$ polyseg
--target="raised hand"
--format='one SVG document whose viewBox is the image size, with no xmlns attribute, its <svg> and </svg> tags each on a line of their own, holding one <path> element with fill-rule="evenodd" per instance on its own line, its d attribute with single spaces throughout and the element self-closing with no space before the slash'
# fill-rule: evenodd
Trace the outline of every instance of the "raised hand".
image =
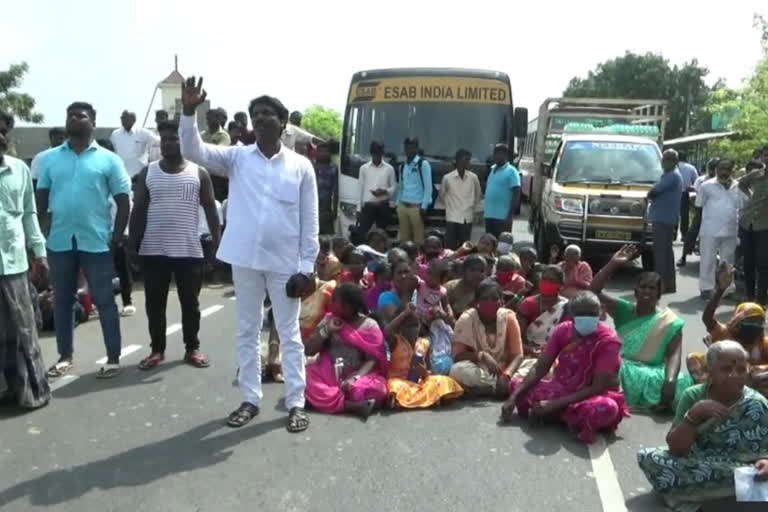
<svg viewBox="0 0 768 512">
<path fill-rule="evenodd" d="M 182 83 L 182 102 L 184 115 L 194 115 L 195 112 L 198 106 L 204 102 L 207 96 L 207 92 L 202 88 L 203 80 L 201 76 L 196 84 L 195 76 L 191 76 Z"/>
<path fill-rule="evenodd" d="M 637 255 L 638 251 L 636 246 L 628 244 L 620 248 L 612 257 L 611 261 L 617 264 L 625 264 L 633 260 Z"/>
</svg>

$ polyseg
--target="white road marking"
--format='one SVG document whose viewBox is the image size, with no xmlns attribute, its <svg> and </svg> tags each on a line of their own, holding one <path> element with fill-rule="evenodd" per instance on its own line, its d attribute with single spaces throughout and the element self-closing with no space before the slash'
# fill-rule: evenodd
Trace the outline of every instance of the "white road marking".
<svg viewBox="0 0 768 512">
<path fill-rule="evenodd" d="M 141 349 L 143 345 L 128 345 L 122 349 L 120 356 L 121 359 Z M 107 363 L 107 357 L 104 357 L 96 361 L 96 364 L 100 364 L 99 365 Z"/>
<path fill-rule="evenodd" d="M 51 391 L 54 391 L 77 380 L 80 377 L 77 375 L 64 375 L 53 382 L 50 386 Z"/>
<path fill-rule="evenodd" d="M 201 311 L 201 318 L 204 318 L 222 309 L 223 309 L 224 306 L 220 305 L 217 304 L 209 307 Z"/>
<path fill-rule="evenodd" d="M 169 326 L 168 326 L 166 330 L 166 334 L 167 336 L 172 334 L 180 330 L 181 330 L 182 326 L 180 323 L 175 323 Z"/>
<path fill-rule="evenodd" d="M 603 512 L 626 512 L 627 510 L 623 493 L 620 486 L 605 440 L 603 436 L 598 436 L 597 440 L 592 444 L 588 445 L 588 449 L 602 506 Z"/>
<path fill-rule="evenodd" d="M 230 297 L 229 300 L 234 301 L 236 301 L 236 296 L 234 295 Z M 766 320 L 766 323 L 768 323 L 768 320 Z"/>
</svg>

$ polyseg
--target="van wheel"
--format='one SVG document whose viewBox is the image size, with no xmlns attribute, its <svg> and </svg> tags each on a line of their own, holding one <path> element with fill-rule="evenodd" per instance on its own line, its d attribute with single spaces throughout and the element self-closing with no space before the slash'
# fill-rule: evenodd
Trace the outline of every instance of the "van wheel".
<svg viewBox="0 0 768 512">
<path fill-rule="evenodd" d="M 654 270 L 654 259 L 652 250 L 646 250 L 641 254 L 641 258 L 642 266 L 644 271 L 649 271 L 649 272 Z"/>
</svg>

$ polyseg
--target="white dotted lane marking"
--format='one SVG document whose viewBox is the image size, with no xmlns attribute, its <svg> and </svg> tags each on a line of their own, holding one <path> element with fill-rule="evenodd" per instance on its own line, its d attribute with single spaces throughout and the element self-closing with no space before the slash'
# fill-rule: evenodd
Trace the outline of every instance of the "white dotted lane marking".
<svg viewBox="0 0 768 512">
<path fill-rule="evenodd" d="M 224 306 L 217 304 L 212 306 L 211 306 L 201 311 L 201 318 L 204 318 L 223 309 Z"/>
<path fill-rule="evenodd" d="M 588 445 L 588 449 L 596 483 L 604 512 L 626 512 L 627 510 L 623 494 L 604 437 L 598 436 L 597 440 L 592 444 Z"/>
<path fill-rule="evenodd" d="M 121 359 L 141 349 L 143 345 L 129 345 L 125 347 L 121 350 L 120 358 Z M 99 365 L 107 363 L 107 357 L 104 357 L 95 362 Z"/>
<path fill-rule="evenodd" d="M 180 331 L 182 329 L 182 325 L 179 323 L 175 323 L 167 327 L 166 332 L 166 336 L 168 336 L 175 333 L 176 332 Z"/>
</svg>

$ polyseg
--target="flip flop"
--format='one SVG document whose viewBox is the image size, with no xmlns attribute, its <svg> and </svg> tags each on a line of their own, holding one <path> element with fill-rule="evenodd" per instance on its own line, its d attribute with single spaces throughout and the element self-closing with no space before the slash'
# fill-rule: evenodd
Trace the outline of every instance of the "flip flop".
<svg viewBox="0 0 768 512">
<path fill-rule="evenodd" d="M 307 430 L 309 423 L 309 419 L 304 409 L 300 407 L 294 407 L 289 410 L 288 422 L 285 428 L 291 433 L 299 433 Z"/>
<path fill-rule="evenodd" d="M 47 376 L 51 378 L 57 378 L 62 376 L 69 372 L 74 366 L 72 360 L 61 360 L 47 370 Z"/>
<path fill-rule="evenodd" d="M 253 418 L 259 414 L 259 407 L 249 402 L 243 402 L 239 407 L 228 416 L 226 424 L 232 428 L 239 428 L 250 422 Z"/>
<path fill-rule="evenodd" d="M 106 364 L 100 368 L 99 372 L 96 374 L 96 378 L 101 379 L 110 379 L 116 377 L 120 372 L 120 364 Z"/>
<path fill-rule="evenodd" d="M 144 359 L 139 363 L 138 368 L 142 370 L 147 370 L 151 369 L 155 367 L 159 364 L 164 361 L 164 354 L 160 353 L 153 353 Z"/>
</svg>

